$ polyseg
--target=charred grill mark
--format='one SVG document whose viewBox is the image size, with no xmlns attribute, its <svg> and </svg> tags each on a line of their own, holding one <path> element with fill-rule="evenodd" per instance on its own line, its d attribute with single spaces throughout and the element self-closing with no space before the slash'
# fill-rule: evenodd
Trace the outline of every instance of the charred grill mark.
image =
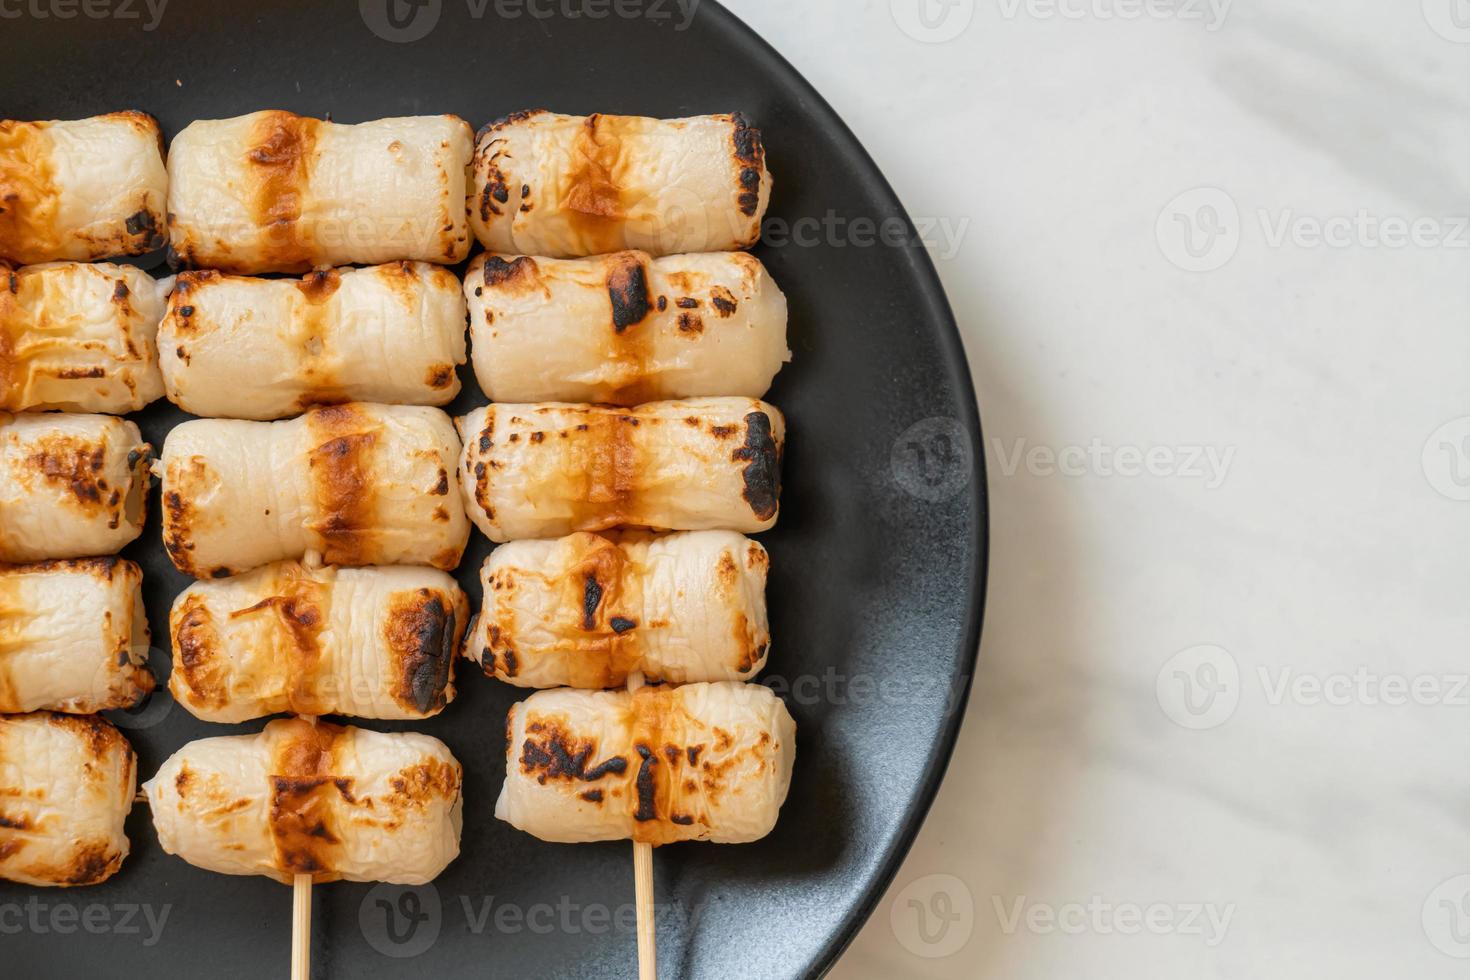
<svg viewBox="0 0 1470 980">
<path fill-rule="evenodd" d="M 191 575 L 196 567 L 189 552 L 194 550 L 194 544 L 188 529 L 193 525 L 194 507 L 176 490 L 169 489 L 162 494 L 164 520 L 163 537 L 165 547 L 176 567 L 182 572 Z"/>
<path fill-rule="evenodd" d="M 741 212 L 747 216 L 754 217 L 759 206 L 759 192 L 764 166 L 765 153 L 761 133 L 743 113 L 737 112 L 730 117 L 733 125 L 732 138 L 733 154 L 737 163 L 741 165 L 740 178 L 740 190 L 737 200 Z"/>
<path fill-rule="evenodd" d="M 517 292 L 533 288 L 539 281 L 539 270 L 533 258 L 526 256 L 520 256 L 508 262 L 499 255 L 485 255 L 481 276 L 483 286 Z"/>
<path fill-rule="evenodd" d="M 424 811 L 436 799 L 452 800 L 458 796 L 460 788 L 460 771 L 454 766 L 432 757 L 424 757 L 421 762 L 406 767 L 390 778 L 389 783 L 393 790 L 388 802 L 392 808 L 401 811 L 413 810 Z"/>
<path fill-rule="evenodd" d="M 310 304 L 319 305 L 325 302 L 340 288 L 341 274 L 335 269 L 322 269 L 309 272 L 295 286 Z"/>
<path fill-rule="evenodd" d="M 322 790 L 335 787 L 335 780 L 324 778 L 309 779 L 271 776 L 270 824 L 281 870 L 294 874 L 317 874 L 329 872 L 331 868 L 330 848 L 342 842 L 329 827 L 330 805 Z"/>
<path fill-rule="evenodd" d="M 299 720 L 287 723 L 290 733 L 276 745 L 271 768 L 271 793 L 268 821 L 275 848 L 277 868 L 287 873 L 313 874 L 319 881 L 330 880 L 342 839 L 331 824 L 333 793 L 336 789 L 334 750 L 345 730 L 338 726 L 322 722 L 314 724 Z"/>
<path fill-rule="evenodd" d="M 387 644 L 397 658 L 397 688 L 393 693 L 398 703 L 425 716 L 434 713 L 446 706 L 452 660 L 459 638 L 457 617 L 440 594 L 422 587 L 412 593 L 396 596 L 390 608 L 385 628 Z"/>
<path fill-rule="evenodd" d="M 491 499 L 487 465 L 486 461 L 480 460 L 475 463 L 472 470 L 474 481 L 474 494 L 476 502 L 484 511 L 490 521 L 496 520 L 496 509 Z M 485 416 L 485 427 L 478 439 L 478 449 L 481 454 L 489 454 L 493 446 L 493 412 L 487 412 Z M 468 467 L 469 460 L 467 456 L 464 465 Z M 472 474 L 466 473 L 467 477 Z"/>
<path fill-rule="evenodd" d="M 734 127 L 732 136 L 737 160 L 752 166 L 761 166 L 764 154 L 760 130 L 752 125 L 748 117 L 742 112 L 735 112 L 730 116 Z"/>
<path fill-rule="evenodd" d="M 9 326 L 10 321 L 16 318 L 18 283 L 17 276 L 0 261 L 0 271 L 8 288 L 0 294 L 0 408 L 19 408 L 18 399 L 20 366 L 16 353 L 15 331 Z M 4 253 L 3 227 L 0 227 L 0 254 Z"/>
<path fill-rule="evenodd" d="M 105 880 L 117 871 L 121 865 L 122 855 L 111 847 L 107 841 L 99 840 L 80 846 L 71 856 L 67 863 L 52 876 L 59 883 L 74 886 L 92 885 Z"/>
<path fill-rule="evenodd" d="M 19 264 L 44 260 L 64 243 L 58 240 L 55 218 L 60 199 L 60 190 L 56 183 L 52 158 L 53 142 L 44 123 L 32 123 L 0 120 L 0 257 L 9 258 Z"/>
<path fill-rule="evenodd" d="M 136 578 L 141 576 L 141 572 L 133 562 L 114 556 L 79 559 L 53 559 L 27 563 L 22 566 L 0 564 L 0 573 L 22 570 L 29 573 L 52 571 L 78 571 L 90 574 L 102 581 L 110 581 L 119 570 Z"/>
<path fill-rule="evenodd" d="M 463 555 L 463 545 L 458 546 L 451 546 L 435 553 L 430 559 L 429 564 L 433 567 L 447 571 L 454 571 L 458 566 Z"/>
<path fill-rule="evenodd" d="M 635 782 L 637 805 L 633 818 L 640 823 L 654 820 L 657 816 L 655 771 L 658 761 L 654 754 L 646 745 L 637 744 L 635 748 L 641 759 Z"/>
<path fill-rule="evenodd" d="M 76 715 L 56 713 L 46 713 L 46 719 L 51 725 L 68 730 L 83 743 L 88 760 L 101 762 L 113 752 L 120 751 L 131 758 L 131 748 L 118 730 L 108 722 L 96 715 Z"/>
<path fill-rule="evenodd" d="M 129 215 L 125 220 L 125 227 L 127 234 L 139 240 L 137 244 L 143 249 L 149 250 L 161 247 L 164 239 L 158 224 L 157 216 L 146 208 Z"/>
<path fill-rule="evenodd" d="M 481 128 L 476 135 L 473 166 L 483 183 L 478 202 L 479 216 L 484 223 L 490 223 L 492 216 L 500 216 L 504 213 L 497 204 L 506 204 L 509 200 L 510 177 L 499 166 L 502 153 L 503 140 L 493 138 L 496 132 L 546 112 L 546 110 L 530 110 L 509 114 Z M 529 197 L 529 188 L 522 183 L 522 198 Z M 522 201 L 521 210 L 529 210 L 528 202 Z"/>
<path fill-rule="evenodd" d="M 320 675 L 322 650 L 320 636 L 325 624 L 322 610 L 306 593 L 284 596 L 274 607 L 279 620 L 291 638 L 293 648 L 288 670 L 288 698 L 293 711 L 304 714 L 317 714 L 327 707 L 317 693 L 317 681 Z"/>
<path fill-rule="evenodd" d="M 738 309 L 738 302 L 728 288 L 721 286 L 716 286 L 711 289 L 711 302 L 720 318 L 727 318 L 733 315 Z"/>
<path fill-rule="evenodd" d="M 622 121 L 619 117 L 594 114 L 587 117 L 579 129 L 570 153 L 573 162 L 564 176 L 565 190 L 560 205 L 574 229 L 578 232 L 586 251 L 593 254 L 614 252 L 623 246 L 622 222 L 626 217 L 625 194 L 618 177 L 622 164 Z"/>
<path fill-rule="evenodd" d="M 733 624 L 733 638 L 741 654 L 736 665 L 737 671 L 743 675 L 749 672 L 765 653 L 766 644 L 758 641 L 752 634 L 748 620 L 744 613 L 738 613 Z"/>
<path fill-rule="evenodd" d="M 547 114 L 548 110 L 541 108 L 536 109 L 517 110 L 500 117 L 483 126 L 477 133 L 477 139 L 482 139 L 492 133 L 508 127 L 531 119 L 539 115 Z"/>
<path fill-rule="evenodd" d="M 372 473 L 372 460 L 378 445 L 378 432 L 366 429 L 373 421 L 351 404 L 315 410 L 307 416 L 309 429 L 321 440 L 308 455 L 313 494 L 319 519 L 310 526 L 321 538 L 323 561 L 332 564 L 351 565 L 370 564 L 376 550 L 375 514 L 376 510 L 375 482 Z"/>
<path fill-rule="evenodd" d="M 305 190 L 308 184 L 310 163 L 315 147 L 320 121 L 279 111 L 262 114 L 251 135 L 251 147 L 246 153 L 248 177 L 253 186 L 252 216 L 262 230 L 264 251 L 270 255 L 273 263 L 284 268 L 310 268 L 313 249 L 308 230 L 298 226 L 303 214 Z"/>
<path fill-rule="evenodd" d="M 194 773 L 188 768 L 187 764 L 181 764 L 180 768 L 175 777 L 175 790 L 178 796 L 182 799 L 186 797 L 192 784 Z"/>
<path fill-rule="evenodd" d="M 278 644 L 286 653 L 284 686 L 289 710 L 301 714 L 320 714 L 330 712 L 336 706 L 322 698 L 318 692 L 322 655 L 321 634 L 326 624 L 322 605 L 325 600 L 324 587 L 306 578 L 293 578 L 282 586 L 279 592 L 249 607 L 231 612 L 230 618 L 235 619 L 261 612 L 272 612 L 283 632 Z M 216 656 L 223 659 L 227 657 L 216 635 L 215 642 Z M 220 669 L 227 672 L 227 666 Z"/>
<path fill-rule="evenodd" d="M 616 634 L 620 635 L 636 628 L 637 622 L 627 618 L 615 616 L 610 619 L 609 624 Z"/>
<path fill-rule="evenodd" d="M 746 443 L 732 453 L 731 460 L 746 463 L 743 469 L 744 488 L 742 495 L 756 517 L 763 521 L 772 518 L 778 510 L 780 489 L 780 468 L 779 451 L 773 435 L 771 419 L 765 412 L 752 412 L 745 415 Z"/>
<path fill-rule="evenodd" d="M 486 178 L 486 183 L 480 195 L 479 206 L 479 212 L 482 222 L 489 223 L 492 215 L 498 216 L 504 213 L 493 204 L 495 189 L 504 186 L 504 179 L 499 170 L 492 165 L 487 165 Z"/>
<path fill-rule="evenodd" d="M 152 444 L 144 443 L 127 452 L 126 461 L 126 466 L 129 471 L 135 474 L 135 479 L 141 481 L 147 478 L 148 467 L 152 457 Z"/>
<path fill-rule="evenodd" d="M 603 590 L 594 574 L 588 574 L 585 579 L 584 587 L 583 616 L 582 626 L 584 630 L 591 631 L 596 627 L 596 614 L 603 596 Z"/>
<path fill-rule="evenodd" d="M 429 387 L 435 390 L 441 390 L 450 387 L 455 377 L 453 365 L 443 364 L 430 366 L 426 376 L 426 382 Z"/>
<path fill-rule="evenodd" d="M 223 275 L 216 270 L 195 270 L 177 273 L 175 282 L 170 299 L 182 299 L 188 296 L 201 285 L 222 279 Z"/>
<path fill-rule="evenodd" d="M 104 472 L 107 448 L 105 438 L 98 440 L 86 440 L 64 435 L 55 435 L 36 440 L 35 449 L 25 460 L 25 469 L 39 476 L 46 482 L 71 495 L 84 513 L 90 516 L 103 513 L 109 509 L 103 502 L 110 485 Z"/>
<path fill-rule="evenodd" d="M 584 781 L 596 781 L 609 774 L 621 775 L 626 772 L 627 762 L 622 756 L 614 756 L 603 763 L 587 771 L 582 777 Z"/>
<path fill-rule="evenodd" d="M 213 708 L 223 708 L 228 702 L 228 688 L 224 667 L 219 661 L 222 645 L 206 603 L 199 595 L 190 593 L 184 599 L 172 629 L 176 673 L 187 689 L 187 700 Z"/>
<path fill-rule="evenodd" d="M 592 744 L 569 745 L 559 731 L 552 731 L 540 742 L 528 737 L 523 744 L 521 760 L 522 771 L 529 775 L 534 775 L 540 785 L 545 785 L 548 779 L 566 778 L 583 779 L 586 772 L 586 764 L 593 750 Z"/>
<path fill-rule="evenodd" d="M 536 779 L 539 784 L 545 785 L 548 780 L 557 779 L 586 782 L 596 782 L 611 774 L 620 775 L 626 772 L 627 762 L 622 756 L 614 756 L 594 767 L 588 769 L 588 763 L 597 748 L 591 741 L 576 742 L 556 723 L 532 722 L 527 728 L 528 735 L 523 744 L 520 762 L 523 773 Z"/>
<path fill-rule="evenodd" d="M 728 594 L 734 591 L 738 580 L 739 569 L 730 551 L 726 550 L 721 552 L 720 556 L 716 564 L 716 576 L 724 592 Z"/>
<path fill-rule="evenodd" d="M 677 319 L 677 328 L 681 333 L 692 334 L 698 334 L 703 332 L 703 322 L 701 317 L 696 314 L 686 312 L 680 313 Z"/>
<path fill-rule="evenodd" d="M 645 267 L 636 253 L 623 253 L 611 258 L 606 282 L 611 304 L 614 333 L 621 334 L 629 327 L 640 323 L 650 314 L 651 302 Z"/>
</svg>

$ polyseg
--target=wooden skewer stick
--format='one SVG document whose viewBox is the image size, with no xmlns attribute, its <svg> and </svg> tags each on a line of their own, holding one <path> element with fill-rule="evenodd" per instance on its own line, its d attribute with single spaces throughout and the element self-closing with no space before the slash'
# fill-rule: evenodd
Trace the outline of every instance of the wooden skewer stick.
<svg viewBox="0 0 1470 980">
<path fill-rule="evenodd" d="M 310 980 L 312 893 L 313 880 L 311 875 L 297 873 L 293 879 L 292 954 L 290 980 Z M 315 717 L 303 716 L 309 722 L 315 723 Z"/>
<path fill-rule="evenodd" d="M 293 914 L 291 980 L 310 980 L 312 875 L 308 874 L 295 874 L 293 885 Z"/>
<path fill-rule="evenodd" d="M 633 844 L 639 975 L 639 980 L 657 980 L 656 941 L 656 927 L 654 902 L 653 849 L 651 844 L 635 840 Z M 642 671 L 636 671 L 628 676 L 627 687 L 628 692 L 635 692 L 645 684 Z"/>
</svg>

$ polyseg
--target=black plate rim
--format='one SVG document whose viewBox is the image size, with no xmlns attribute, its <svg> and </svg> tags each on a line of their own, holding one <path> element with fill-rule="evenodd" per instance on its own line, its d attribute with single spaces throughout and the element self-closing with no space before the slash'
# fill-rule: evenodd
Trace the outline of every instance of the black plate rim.
<svg viewBox="0 0 1470 980">
<path fill-rule="evenodd" d="M 931 809 L 954 754 L 976 673 L 987 593 L 989 546 L 988 486 L 981 419 L 975 388 L 958 324 L 930 253 L 922 244 L 894 250 L 905 257 L 928 305 L 923 319 L 938 326 L 936 338 L 944 350 L 956 392 L 965 400 L 960 421 L 969 438 L 973 471 L 971 490 L 976 517 L 971 543 L 975 563 L 964 593 L 970 600 L 958 668 L 964 671 L 958 698 L 930 752 L 921 781 L 905 813 L 899 829 L 864 893 L 827 941 L 809 978 L 824 977 L 857 937 L 897 875 Z M 867 168 L 862 175 L 908 227 L 911 242 L 919 241 L 910 215 L 881 169 L 845 121 L 799 70 L 757 32 L 717 0 L 709 7 L 725 19 L 731 43 L 745 47 L 766 65 L 771 76 L 797 92 L 813 116 L 819 116 L 835 141 Z"/>
</svg>

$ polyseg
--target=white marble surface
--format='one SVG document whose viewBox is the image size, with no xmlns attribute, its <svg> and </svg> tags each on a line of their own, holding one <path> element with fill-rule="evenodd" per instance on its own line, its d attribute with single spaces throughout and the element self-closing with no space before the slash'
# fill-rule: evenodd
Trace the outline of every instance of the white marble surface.
<svg viewBox="0 0 1470 980">
<path fill-rule="evenodd" d="M 975 694 L 944 789 L 895 885 L 833 975 L 840 980 L 928 978 L 1456 978 L 1470 971 L 1470 865 L 1470 502 L 1470 430 L 1470 4 L 1463 0 L 1180 0 L 866 0 L 732 0 L 728 5 L 778 47 L 830 99 L 869 148 L 913 214 L 965 229 L 957 252 L 937 262 L 962 325 L 986 427 L 994 518 L 990 601 Z M 935 29 L 925 34 L 914 12 L 925 2 Z M 1192 221 L 1194 255 L 1180 236 Z"/>
</svg>

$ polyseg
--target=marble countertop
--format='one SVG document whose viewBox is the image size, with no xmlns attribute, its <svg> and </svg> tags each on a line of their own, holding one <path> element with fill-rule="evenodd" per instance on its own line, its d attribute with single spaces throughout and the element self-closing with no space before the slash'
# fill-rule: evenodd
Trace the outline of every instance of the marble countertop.
<svg viewBox="0 0 1470 980">
<path fill-rule="evenodd" d="M 975 690 L 954 762 L 927 824 L 888 895 L 832 975 L 838 980 L 1123 978 L 1452 978 L 1470 971 L 1470 656 L 1470 2 L 1461 0 L 925 0 L 727 0 L 825 94 L 868 147 L 913 215 L 932 227 L 931 248 L 961 324 L 985 424 L 993 516 L 990 600 Z"/>
</svg>

